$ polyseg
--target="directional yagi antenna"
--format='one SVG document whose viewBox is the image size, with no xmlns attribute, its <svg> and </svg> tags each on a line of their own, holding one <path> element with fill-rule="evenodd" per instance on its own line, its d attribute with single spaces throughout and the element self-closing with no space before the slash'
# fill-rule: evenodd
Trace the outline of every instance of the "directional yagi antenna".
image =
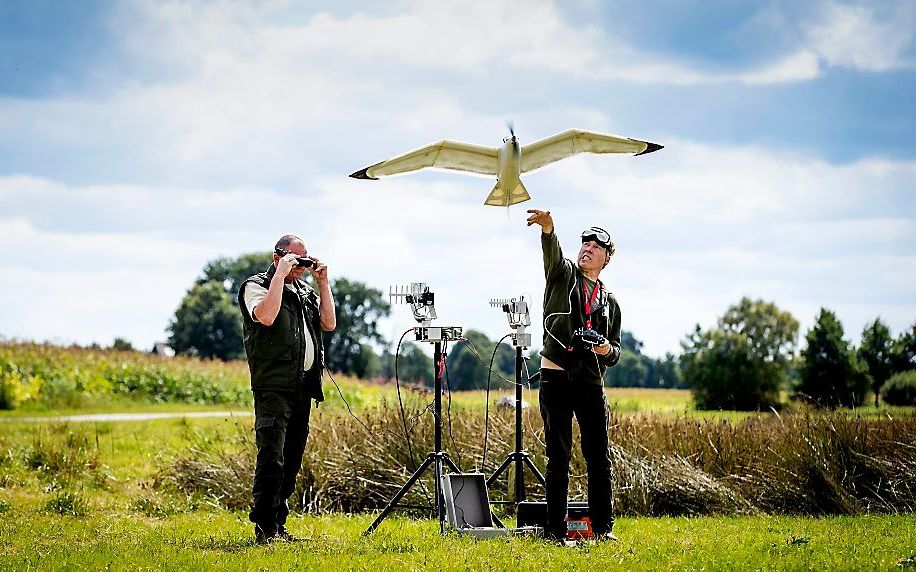
<svg viewBox="0 0 916 572">
<path fill-rule="evenodd" d="M 437 317 L 434 302 L 434 294 L 429 288 L 426 283 L 412 283 L 409 287 L 404 285 L 398 286 L 391 286 L 389 290 L 389 298 L 392 303 L 406 303 L 410 305 L 415 319 L 420 323 L 428 326 L 431 321 Z"/>
</svg>

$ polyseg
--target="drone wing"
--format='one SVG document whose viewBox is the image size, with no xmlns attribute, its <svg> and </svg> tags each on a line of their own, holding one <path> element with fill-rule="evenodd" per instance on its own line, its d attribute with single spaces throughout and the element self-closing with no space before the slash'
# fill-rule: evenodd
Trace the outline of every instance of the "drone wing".
<svg viewBox="0 0 916 572">
<path fill-rule="evenodd" d="M 444 140 L 378 163 L 353 173 L 351 177 L 361 179 L 371 179 L 413 171 L 431 167 L 476 173 L 486 175 L 496 175 L 498 171 L 498 149 L 459 142 Z"/>
<path fill-rule="evenodd" d="M 650 153 L 663 148 L 663 146 L 653 143 L 611 135 L 575 129 L 571 129 L 521 147 L 521 172 L 529 172 L 551 163 L 579 153 L 631 153 L 638 155 Z"/>
</svg>

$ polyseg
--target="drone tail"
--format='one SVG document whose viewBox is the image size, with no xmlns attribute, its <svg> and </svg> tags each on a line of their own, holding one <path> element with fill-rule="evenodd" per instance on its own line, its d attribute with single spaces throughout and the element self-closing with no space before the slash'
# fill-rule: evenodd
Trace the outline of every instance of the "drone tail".
<svg viewBox="0 0 916 572">
<path fill-rule="evenodd" d="M 520 180 L 510 193 L 506 193 L 498 181 L 485 201 L 485 205 L 492 206 L 508 206 L 529 200 L 530 196 Z"/>
</svg>

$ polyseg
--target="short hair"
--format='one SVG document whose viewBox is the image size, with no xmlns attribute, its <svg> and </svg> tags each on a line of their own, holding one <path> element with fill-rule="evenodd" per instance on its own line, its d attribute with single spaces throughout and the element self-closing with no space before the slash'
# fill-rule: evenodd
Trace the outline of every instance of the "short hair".
<svg viewBox="0 0 916 572">
<path fill-rule="evenodd" d="M 287 234 L 280 237 L 280 239 L 276 242 L 275 247 L 276 250 L 280 250 L 284 252 L 288 250 L 289 245 L 294 241 L 303 242 L 302 239 L 295 235 Z"/>
</svg>

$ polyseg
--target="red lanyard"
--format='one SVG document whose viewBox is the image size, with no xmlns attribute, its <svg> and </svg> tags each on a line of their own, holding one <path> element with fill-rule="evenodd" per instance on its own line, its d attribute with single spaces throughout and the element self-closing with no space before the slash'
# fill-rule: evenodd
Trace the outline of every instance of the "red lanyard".
<svg viewBox="0 0 916 572">
<path fill-rule="evenodd" d="M 591 329 L 592 325 L 590 316 L 592 305 L 595 301 L 600 288 L 599 282 L 595 282 L 595 286 L 590 296 L 587 287 L 587 283 L 583 280 L 584 303 L 585 317 L 585 327 Z"/>
</svg>

